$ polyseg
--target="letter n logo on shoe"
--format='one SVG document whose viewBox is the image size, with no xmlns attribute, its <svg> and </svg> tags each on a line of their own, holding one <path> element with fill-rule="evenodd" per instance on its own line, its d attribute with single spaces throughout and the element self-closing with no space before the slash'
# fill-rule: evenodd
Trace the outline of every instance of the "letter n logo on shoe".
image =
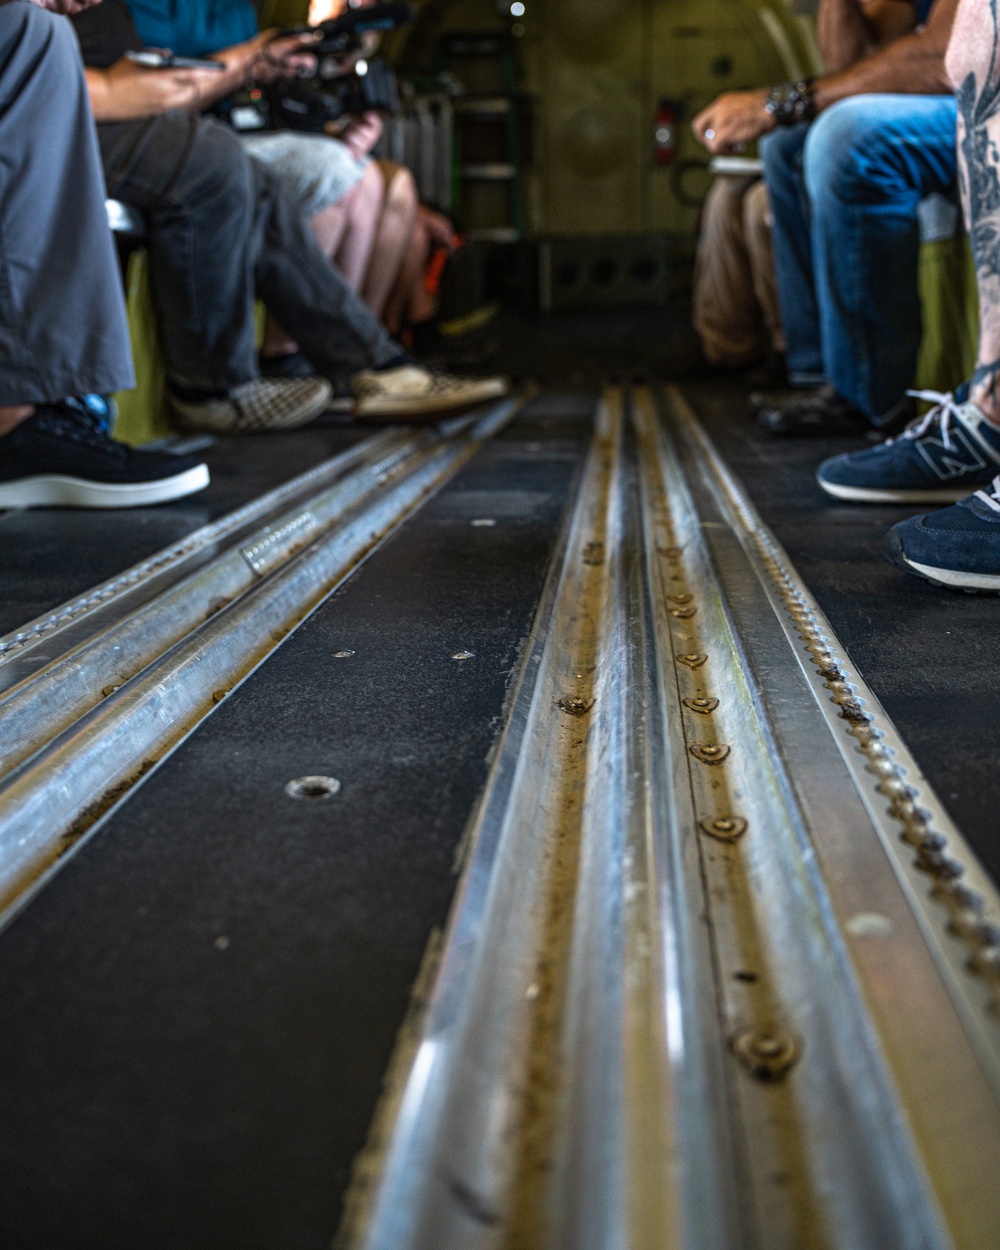
<svg viewBox="0 0 1000 1250">
<path fill-rule="evenodd" d="M 940 480 L 949 480 L 985 469 L 988 463 L 983 453 L 966 430 L 952 428 L 949 432 L 947 445 L 941 438 L 923 437 L 918 442 L 918 450 Z"/>
</svg>

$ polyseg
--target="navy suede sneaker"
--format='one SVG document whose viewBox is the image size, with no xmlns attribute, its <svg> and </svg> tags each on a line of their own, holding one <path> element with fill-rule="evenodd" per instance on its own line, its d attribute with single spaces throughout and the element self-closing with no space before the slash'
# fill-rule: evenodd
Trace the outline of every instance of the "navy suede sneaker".
<svg viewBox="0 0 1000 1250">
<path fill-rule="evenodd" d="M 1000 429 L 990 424 L 976 405 L 956 396 L 927 392 L 910 392 L 917 398 L 931 400 L 936 405 L 923 417 L 911 424 L 902 435 L 869 449 L 834 457 L 822 463 L 816 475 L 820 486 L 827 494 L 844 501 L 878 503 L 935 503 L 961 500 L 977 487 L 988 485 L 1000 469 Z"/>
<path fill-rule="evenodd" d="M 1000 592 L 1000 475 L 986 488 L 955 505 L 932 514 L 911 518 L 893 527 L 886 539 L 889 558 L 900 567 L 940 586 L 972 592 Z"/>
</svg>

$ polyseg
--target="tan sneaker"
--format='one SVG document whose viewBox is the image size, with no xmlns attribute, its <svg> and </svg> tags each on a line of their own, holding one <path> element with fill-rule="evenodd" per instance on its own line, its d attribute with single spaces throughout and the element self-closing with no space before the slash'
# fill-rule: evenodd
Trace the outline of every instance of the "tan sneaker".
<svg viewBox="0 0 1000 1250">
<path fill-rule="evenodd" d="M 469 378 L 433 372 L 419 365 L 406 365 L 382 371 L 366 371 L 353 376 L 351 384 L 356 400 L 354 412 L 357 417 L 395 420 L 432 419 L 502 398 L 509 392 L 509 382 L 503 377 Z"/>
<path fill-rule="evenodd" d="M 229 434 L 294 430 L 307 424 L 326 411 L 332 398 L 333 388 L 325 378 L 314 377 L 306 379 L 285 379 L 261 378 L 233 388 L 226 397 L 195 402 L 185 400 L 170 394 L 169 405 L 174 423 L 182 430 Z"/>
</svg>

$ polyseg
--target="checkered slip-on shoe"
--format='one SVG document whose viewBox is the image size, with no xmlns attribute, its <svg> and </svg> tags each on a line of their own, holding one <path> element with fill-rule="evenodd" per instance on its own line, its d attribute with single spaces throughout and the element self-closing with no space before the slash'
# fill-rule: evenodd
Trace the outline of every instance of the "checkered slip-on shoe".
<svg viewBox="0 0 1000 1250">
<path fill-rule="evenodd" d="M 333 393 L 330 383 L 325 378 L 313 377 L 306 379 L 259 378 L 234 388 L 225 397 L 195 402 L 184 400 L 175 395 L 170 396 L 170 410 L 174 422 L 181 430 L 228 434 L 237 434 L 294 430 L 311 422 L 328 408 Z"/>
<path fill-rule="evenodd" d="M 499 399 L 508 393 L 509 383 L 503 377 L 470 378 L 437 373 L 417 365 L 405 365 L 382 371 L 368 371 L 357 374 L 351 380 L 356 402 L 354 412 L 358 418 L 404 421 L 430 420 Z"/>
</svg>

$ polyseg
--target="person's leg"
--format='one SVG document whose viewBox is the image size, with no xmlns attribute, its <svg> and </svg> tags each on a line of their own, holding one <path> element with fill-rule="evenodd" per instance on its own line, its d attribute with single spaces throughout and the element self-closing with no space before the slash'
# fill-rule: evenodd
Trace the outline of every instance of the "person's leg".
<svg viewBox="0 0 1000 1250">
<path fill-rule="evenodd" d="M 382 320 L 391 334 L 398 336 L 409 322 L 417 323 L 432 319 L 434 312 L 433 301 L 426 291 L 424 285 L 431 244 L 429 232 L 418 215 L 397 279 L 386 303 Z"/>
<path fill-rule="evenodd" d="M 436 419 L 448 412 L 464 410 L 507 394 L 508 384 L 504 378 L 459 378 L 432 372 L 410 361 L 400 345 L 392 340 L 369 307 L 353 292 L 338 269 L 324 257 L 313 235 L 280 184 L 263 166 L 259 166 L 257 200 L 264 232 L 255 269 L 259 295 L 299 343 L 304 355 L 320 372 L 337 381 L 349 382 L 354 398 L 354 411 L 359 417 L 384 420 Z"/>
<path fill-rule="evenodd" d="M 135 385 L 119 269 L 104 207 L 105 193 L 77 42 L 69 23 L 29 3 L 0 5 L 0 264 L 0 402 L 5 432 L 31 412 L 30 405 L 92 392 L 108 393 Z"/>
<path fill-rule="evenodd" d="M 359 159 L 344 142 L 322 135 L 282 131 L 241 137 L 243 148 L 256 160 L 269 168 L 308 221 L 323 253 L 337 263 L 354 289 L 359 290 L 369 263 L 384 195 L 384 184 L 377 168 Z M 266 320 L 261 356 L 268 361 L 296 355 L 298 346 L 270 314 Z"/>
<path fill-rule="evenodd" d="M 385 184 L 378 166 L 373 162 L 366 167 L 361 179 L 350 188 L 339 201 L 314 215 L 310 221 L 310 227 L 324 255 L 333 260 L 355 292 L 360 291 L 371 260 L 384 201 Z M 298 346 L 279 325 L 272 315 L 268 315 L 261 352 L 262 357 L 280 357 L 297 353 Z"/>
<path fill-rule="evenodd" d="M 693 322 L 707 360 L 716 366 L 737 367 L 752 363 L 765 355 L 767 344 L 761 325 L 761 312 L 754 294 L 752 273 L 744 231 L 744 200 L 754 181 L 744 177 L 719 176 L 712 184 L 704 208 L 693 282 Z"/>
<path fill-rule="evenodd" d="M 975 260 L 980 312 L 980 337 L 976 369 L 971 388 L 971 398 L 991 421 L 1000 425 L 1000 50 L 1000 21 L 996 2 L 973 4 L 966 0 L 959 8 L 947 62 L 948 72 L 956 90 L 959 108 L 958 122 L 960 187 Z"/>
<path fill-rule="evenodd" d="M 199 459 L 132 450 L 112 440 L 87 404 L 73 397 L 130 388 L 134 383 L 121 279 L 107 219 L 104 183 L 78 45 L 69 23 L 28 3 L 0 5 L 0 294 L 0 508 L 64 506 L 107 508 L 148 506 L 187 496 L 208 486 L 208 469 Z"/>
<path fill-rule="evenodd" d="M 171 113 L 153 119 L 100 126 L 99 133 L 109 193 L 141 209 L 148 219 L 151 283 L 168 377 L 175 384 L 189 389 L 228 390 L 258 377 L 254 304 L 255 181 L 255 167 L 231 129 L 186 113 Z"/>
<path fill-rule="evenodd" d="M 244 150 L 235 133 L 213 120 L 174 112 L 147 121 L 101 126 L 101 142 L 110 191 L 146 212 L 148 218 L 151 286 L 169 385 L 168 399 L 172 420 L 182 428 L 217 433 L 294 429 L 311 421 L 327 408 L 332 392 L 325 379 L 288 377 L 261 378 L 256 344 L 255 267 L 266 229 L 267 197 L 260 194 L 259 165 Z"/>
<path fill-rule="evenodd" d="M 935 579 L 967 588 L 1000 589 L 1000 497 L 995 480 L 1000 468 L 1000 406 L 997 377 L 1000 372 L 1000 212 L 1000 69 L 997 64 L 997 19 L 995 7 L 965 3 L 960 8 L 947 64 L 959 96 L 959 168 L 968 226 L 974 251 L 981 309 L 981 335 L 976 372 L 970 384 L 936 406 L 901 436 L 866 452 L 835 458 L 820 466 L 819 483 L 829 495 L 853 502 L 887 502 L 928 503 L 960 500 L 956 508 L 895 527 L 891 544 L 893 559 L 917 571 L 948 566 L 954 576 Z M 981 486 L 972 512 L 966 495 Z M 977 581 L 984 560 L 993 565 L 985 570 L 986 582 Z"/>
<path fill-rule="evenodd" d="M 334 260 L 354 290 L 358 291 L 366 269 L 374 239 L 382 192 L 382 181 L 376 170 L 372 179 L 366 178 L 345 194 L 341 200 L 311 217 L 309 225 L 324 255 Z M 267 314 L 260 354 L 262 360 L 281 359 L 298 353 L 298 346 L 281 327 L 272 315 Z M 369 191 L 374 183 L 375 197 Z"/>
<path fill-rule="evenodd" d="M 916 206 L 926 194 L 952 191 L 955 181 L 955 102 L 948 96 L 869 95 L 844 100 L 823 113 L 812 126 L 805 150 L 804 170 L 812 208 L 812 234 L 817 298 L 820 310 L 825 374 L 836 392 L 877 425 L 890 420 L 914 377 L 922 330 L 918 283 L 919 231 Z"/>
<path fill-rule="evenodd" d="M 763 312 L 769 343 L 773 352 L 780 355 L 786 351 L 778 297 L 772 241 L 772 217 L 766 184 L 761 180 L 750 188 L 743 200 L 743 231 L 752 278 L 753 290 L 758 304 Z"/>
<path fill-rule="evenodd" d="M 774 262 L 790 378 L 805 383 L 822 381 L 824 367 L 819 312 L 816 296 L 810 221 L 811 213 L 804 182 L 803 157 L 809 127 L 803 126 L 775 130 L 761 141 L 760 146 L 773 219 L 773 244 Z"/>
<path fill-rule="evenodd" d="M 338 269 L 324 255 L 310 229 L 274 175 L 262 165 L 254 165 L 254 199 L 258 206 L 258 236 L 253 263 L 257 292 L 315 367 L 328 377 L 341 378 L 369 368 L 382 368 L 406 359 L 403 349 L 390 338 L 374 314 L 352 289 Z"/>
<path fill-rule="evenodd" d="M 403 167 L 386 164 L 382 167 L 386 178 L 385 202 L 379 223 L 370 265 L 362 289 L 362 298 L 377 316 L 382 316 L 412 240 L 419 200 L 412 174 Z"/>
<path fill-rule="evenodd" d="M 244 148 L 255 160 L 267 166 L 310 224 L 324 254 L 338 263 L 353 289 L 360 290 L 373 248 L 386 186 L 374 162 L 359 158 L 346 142 L 323 135 L 286 131 L 277 132 L 244 136 L 241 141 Z"/>
<path fill-rule="evenodd" d="M 946 65 L 958 97 L 960 181 L 977 274 L 981 324 L 977 366 L 970 385 L 968 402 L 943 404 L 944 418 L 930 413 L 924 424 L 934 423 L 936 438 L 929 450 L 939 465 L 946 465 L 953 484 L 963 483 L 967 497 L 952 507 L 900 523 L 890 531 L 887 546 L 890 558 L 905 570 L 938 585 L 958 590 L 1000 592 L 1000 235 L 1000 19 L 996 0 L 962 0 L 957 14 Z M 941 453 L 942 446 L 949 452 L 947 461 Z"/>
<path fill-rule="evenodd" d="M 333 259 L 354 291 L 360 292 L 371 264 L 385 202 L 386 187 L 376 162 L 371 162 L 366 168 L 362 179 L 347 193 L 342 202 L 342 227 L 339 238 L 324 239 L 317 231 L 317 224 L 314 219 L 313 227 L 324 253 Z"/>
</svg>

